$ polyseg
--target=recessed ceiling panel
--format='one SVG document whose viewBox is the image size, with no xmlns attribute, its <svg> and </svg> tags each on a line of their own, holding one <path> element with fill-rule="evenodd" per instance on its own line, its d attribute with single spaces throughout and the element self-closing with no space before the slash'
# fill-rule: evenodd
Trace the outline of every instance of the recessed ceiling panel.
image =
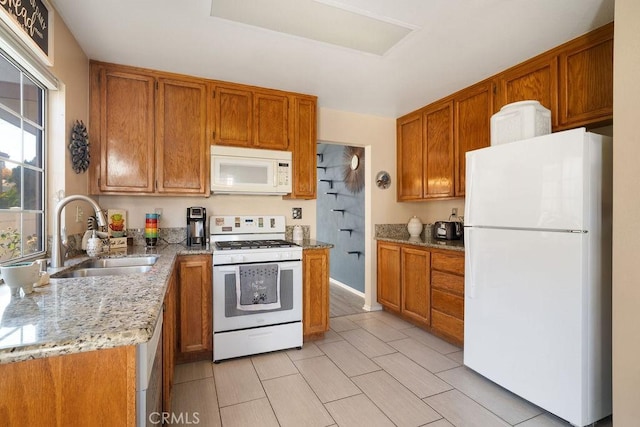
<svg viewBox="0 0 640 427">
<path fill-rule="evenodd" d="M 322 2 L 311 0 L 212 0 L 211 16 L 217 17 L 271 30 L 374 54 L 382 55 L 412 31 L 409 25 L 400 25 L 382 17 L 374 17 L 368 14 L 345 9 Z"/>
</svg>

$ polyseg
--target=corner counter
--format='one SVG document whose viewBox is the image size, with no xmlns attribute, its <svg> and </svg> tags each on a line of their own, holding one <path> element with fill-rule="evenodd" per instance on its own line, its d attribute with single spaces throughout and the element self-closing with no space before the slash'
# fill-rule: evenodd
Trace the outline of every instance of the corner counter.
<svg viewBox="0 0 640 427">
<path fill-rule="evenodd" d="M 100 276 L 81 278 L 51 279 L 50 284 L 35 288 L 31 294 L 12 298 L 8 286 L 0 284 L 0 364 L 145 343 L 152 337 L 158 317 L 162 314 L 162 306 L 177 255 L 212 253 L 208 247 L 192 248 L 177 244 L 147 249 L 142 246 L 130 246 L 126 255 L 139 255 L 158 254 L 159 258 L 149 272 L 120 276 Z M 71 268 L 88 257 L 80 257 L 68 260 L 64 268 L 55 269 L 56 273 Z"/>
<path fill-rule="evenodd" d="M 419 237 L 411 237 L 408 232 L 406 224 L 375 224 L 375 240 L 384 241 L 395 243 L 406 244 L 431 248 L 459 251 L 464 252 L 464 239 L 456 240 L 441 240 L 433 238 L 431 232 L 432 224 L 426 224 L 423 231 Z"/>
</svg>

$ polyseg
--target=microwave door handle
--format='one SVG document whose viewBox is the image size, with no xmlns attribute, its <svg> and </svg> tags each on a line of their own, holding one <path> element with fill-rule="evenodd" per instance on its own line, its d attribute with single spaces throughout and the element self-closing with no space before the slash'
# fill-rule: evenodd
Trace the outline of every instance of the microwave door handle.
<svg viewBox="0 0 640 427">
<path fill-rule="evenodd" d="M 273 187 L 276 188 L 277 188 L 278 184 L 278 175 L 279 171 L 278 167 L 278 163 L 276 160 L 273 165 Z"/>
</svg>

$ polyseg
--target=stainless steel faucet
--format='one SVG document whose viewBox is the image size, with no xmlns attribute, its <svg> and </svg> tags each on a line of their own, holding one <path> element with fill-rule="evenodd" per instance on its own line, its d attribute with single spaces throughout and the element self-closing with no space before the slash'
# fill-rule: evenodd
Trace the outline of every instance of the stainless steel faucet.
<svg viewBox="0 0 640 427">
<path fill-rule="evenodd" d="M 52 250 L 51 267 L 54 268 L 62 267 L 64 263 L 64 259 L 68 248 L 61 242 L 61 212 L 67 204 L 73 201 L 84 201 L 92 205 L 95 211 L 97 220 L 100 226 L 107 226 L 107 221 L 99 205 L 92 199 L 84 195 L 70 195 L 59 201 L 55 208 L 54 217 L 54 224 L 52 242 Z"/>
</svg>

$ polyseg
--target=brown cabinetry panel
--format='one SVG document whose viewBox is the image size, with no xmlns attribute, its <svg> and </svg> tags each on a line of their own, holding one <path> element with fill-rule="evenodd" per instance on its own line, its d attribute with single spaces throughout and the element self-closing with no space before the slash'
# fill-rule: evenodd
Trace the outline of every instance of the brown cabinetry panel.
<svg viewBox="0 0 640 427">
<path fill-rule="evenodd" d="M 466 152 L 490 146 L 490 119 L 493 113 L 493 82 L 484 82 L 468 88 L 458 93 L 454 98 L 455 112 L 454 122 L 455 126 L 454 142 L 455 154 L 455 196 L 464 196 L 466 188 L 465 180 L 466 166 Z"/>
<path fill-rule="evenodd" d="M 431 292 L 432 306 L 432 325 L 433 329 L 456 342 L 462 344 L 464 337 L 464 253 L 449 251 L 437 251 L 432 254 L 431 274 L 432 288 Z"/>
<path fill-rule="evenodd" d="M 428 108 L 424 113 L 423 122 L 424 126 L 423 181 L 423 198 L 438 198 L 454 196 L 454 143 L 453 120 L 453 101 Z"/>
<path fill-rule="evenodd" d="M 91 157 L 89 190 L 91 194 L 131 194 L 209 196 L 210 144 L 292 151 L 294 172 L 290 199 L 314 199 L 316 195 L 316 137 L 317 127 L 316 110 L 317 98 L 313 96 L 210 80 L 134 67 L 90 61 L 90 110 L 89 133 L 95 136 L 90 147 Z"/>
<path fill-rule="evenodd" d="M 426 250 L 408 247 L 401 247 L 401 277 L 402 289 L 401 296 L 402 306 L 401 310 L 404 315 L 420 322 L 426 325 L 430 325 L 430 252 Z"/>
<path fill-rule="evenodd" d="M 4 398 L 1 406 L 2 424 L 10 426 L 103 426 L 108 419 L 108 425 L 129 426 L 136 426 L 135 412 L 136 404 L 135 387 L 136 381 L 135 346 L 125 346 L 109 349 L 44 358 L 0 365 L 0 393 Z"/>
<path fill-rule="evenodd" d="M 591 123 L 612 119 L 613 113 L 613 23 L 569 44 L 559 56 L 560 74 L 560 128 L 569 128 Z"/>
<path fill-rule="evenodd" d="M 399 245 L 385 242 L 377 242 L 377 296 L 378 302 L 386 307 L 386 308 L 396 312 L 400 312 L 401 306 L 401 251 Z"/>
<path fill-rule="evenodd" d="M 156 145 L 157 192 L 162 193 L 181 193 L 208 194 L 208 142 L 206 130 L 207 122 L 207 88 L 204 83 L 160 78 L 158 82 L 158 93 L 156 118 L 157 124 Z"/>
<path fill-rule="evenodd" d="M 457 295 L 464 296 L 464 277 L 435 270 L 432 256 L 432 261 L 431 284 L 432 288 L 436 289 L 440 289 Z"/>
<path fill-rule="evenodd" d="M 417 112 L 398 120 L 397 129 L 397 174 L 398 178 L 397 189 L 397 201 L 419 200 L 423 199 L 423 117 L 421 112 Z"/>
<path fill-rule="evenodd" d="M 463 297 L 438 290 L 434 288 L 431 296 L 433 309 L 455 317 L 459 319 L 464 319 L 464 302 Z"/>
<path fill-rule="evenodd" d="M 214 140 L 216 144 L 241 146 L 248 147 L 252 145 L 253 141 L 253 95 L 251 91 L 238 89 L 237 87 L 231 87 L 216 85 L 214 89 L 215 105 L 215 133 Z"/>
<path fill-rule="evenodd" d="M 315 334 L 322 334 L 329 329 L 329 249 L 307 249 L 303 251 L 303 336 L 306 338 Z"/>
<path fill-rule="evenodd" d="M 464 324 L 463 320 L 434 309 L 431 313 L 432 328 L 448 337 L 453 338 L 455 342 L 462 344 L 464 333 Z"/>
<path fill-rule="evenodd" d="M 464 274 L 464 256 L 462 255 L 443 254 L 438 252 L 433 254 L 432 261 L 432 267 L 433 269 L 452 273 L 462 275 Z"/>
<path fill-rule="evenodd" d="M 545 107 L 551 111 L 552 123 L 554 127 L 558 125 L 558 101 L 557 97 L 558 89 L 557 85 L 558 77 L 558 65 L 557 56 L 553 55 L 544 55 L 535 60 L 529 61 L 510 69 L 499 75 L 498 79 L 499 83 L 498 87 L 497 106 L 496 111 L 506 104 L 526 100 L 537 100 Z"/>
<path fill-rule="evenodd" d="M 449 250 L 429 249 L 419 246 L 381 241 L 377 241 L 377 300 L 387 310 L 395 312 L 410 321 L 456 344 L 463 344 L 464 316 L 464 254 Z"/>
<path fill-rule="evenodd" d="M 91 72 L 91 133 L 99 136 L 98 154 L 99 167 L 94 163 L 92 177 L 92 188 L 97 191 L 134 192 L 150 193 L 154 191 L 154 131 L 155 79 L 151 76 L 91 65 Z"/>
<path fill-rule="evenodd" d="M 289 144 L 288 139 L 288 97 L 284 95 L 269 94 L 260 92 L 253 93 L 254 113 L 254 134 L 255 138 L 254 143 L 257 148 L 280 150 L 287 150 Z"/>
<path fill-rule="evenodd" d="M 289 148 L 292 152 L 293 168 L 293 175 L 292 192 L 289 198 L 302 199 L 315 199 L 317 186 L 317 171 L 316 104 L 316 98 L 298 97 L 291 97 L 290 104 L 291 118 L 289 126 L 290 126 L 291 139 Z"/>
<path fill-rule="evenodd" d="M 210 255 L 190 255 L 178 257 L 177 328 L 177 347 L 176 362 L 182 362 L 207 359 L 212 359 L 212 260 Z"/>
</svg>

